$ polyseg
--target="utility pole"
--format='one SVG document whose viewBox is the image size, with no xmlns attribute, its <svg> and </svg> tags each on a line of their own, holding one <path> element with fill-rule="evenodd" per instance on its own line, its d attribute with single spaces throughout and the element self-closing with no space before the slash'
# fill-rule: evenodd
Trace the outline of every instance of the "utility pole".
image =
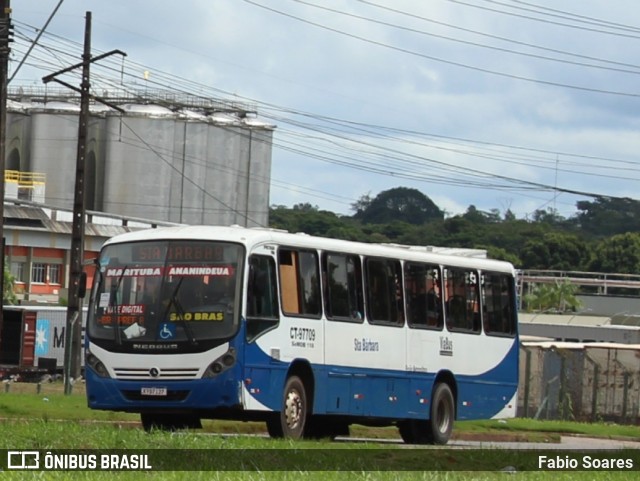
<svg viewBox="0 0 640 481">
<path fill-rule="evenodd" d="M 114 51 L 92 58 L 91 53 L 91 12 L 86 12 L 84 47 L 81 63 L 67 68 L 43 78 L 44 83 L 55 81 L 70 88 L 75 91 L 79 91 L 81 95 L 78 136 L 75 187 L 70 258 L 69 297 L 68 301 L 65 340 L 64 381 L 64 394 L 71 394 L 72 388 L 72 380 L 80 377 L 81 369 L 82 339 L 82 320 L 81 309 L 82 305 L 81 292 L 84 288 L 86 283 L 86 278 L 83 271 L 85 218 L 85 188 L 84 184 L 90 100 L 93 98 L 90 93 L 90 64 L 114 53 L 125 54 L 120 51 Z M 82 77 L 80 90 L 54 77 L 66 73 L 82 66 Z M 122 112 L 122 109 L 100 100 L 102 102 Z"/>
<path fill-rule="evenodd" d="M 3 309 L 4 305 L 4 282 L 5 258 L 4 215 L 5 179 L 7 112 L 7 103 L 8 65 L 10 50 L 9 44 L 12 40 L 12 32 L 10 0 L 0 0 L 0 240 L 1 244 L 0 267 L 0 296 L 2 296 L 2 305 L 0 309 L 0 329 L 4 321 Z"/>
<path fill-rule="evenodd" d="M 91 12 L 87 12 L 86 16 L 81 86 L 81 99 L 79 119 L 75 187 L 70 258 L 70 272 L 69 297 L 67 309 L 66 334 L 69 347 L 72 355 L 68 366 L 64 365 L 70 374 L 65 377 L 65 394 L 71 394 L 71 380 L 80 377 L 81 367 L 81 329 L 82 325 L 81 316 L 82 301 L 80 297 L 81 281 L 83 272 L 85 216 L 85 196 L 84 177 L 86 160 L 87 128 L 89 117 L 89 102 L 91 50 Z"/>
</svg>

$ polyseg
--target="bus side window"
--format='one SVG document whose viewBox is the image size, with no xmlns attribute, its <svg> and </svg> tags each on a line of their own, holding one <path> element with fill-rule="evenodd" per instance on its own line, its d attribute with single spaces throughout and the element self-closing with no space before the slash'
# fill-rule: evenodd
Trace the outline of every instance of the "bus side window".
<svg viewBox="0 0 640 481">
<path fill-rule="evenodd" d="M 368 305 L 367 309 L 369 321 L 373 324 L 389 324 L 404 325 L 404 308 L 402 278 L 402 270 L 398 260 L 367 258 L 366 263 L 366 286 Z"/>
<path fill-rule="evenodd" d="M 446 322 L 448 330 L 478 333 L 481 331 L 481 313 L 479 305 L 478 280 L 478 275 L 476 271 L 451 268 L 446 268 L 444 278 L 446 305 Z"/>
<path fill-rule="evenodd" d="M 279 313 L 275 260 L 271 257 L 267 256 L 253 255 L 249 260 L 249 278 L 247 294 L 247 339 L 252 340 L 262 333 L 278 325 Z"/>
<path fill-rule="evenodd" d="M 280 248 L 279 253 L 279 266 L 282 307 L 285 314 L 316 318 L 320 318 L 322 311 L 321 300 L 320 279 L 317 253 L 313 251 Z"/>
<path fill-rule="evenodd" d="M 410 262 L 405 263 L 405 292 L 407 307 L 407 314 L 408 322 L 411 327 L 426 327 L 438 329 L 442 328 L 443 322 L 439 267 L 425 264 Z"/>
<path fill-rule="evenodd" d="M 326 315 L 328 319 L 347 321 L 362 322 L 364 314 L 360 260 L 358 256 L 344 254 L 324 253 L 322 266 L 323 270 L 324 302 Z"/>
<path fill-rule="evenodd" d="M 506 274 L 490 273 L 484 273 L 482 277 L 482 296 L 484 320 L 484 330 L 488 335 L 511 336 L 515 335 L 516 329 L 515 310 L 512 302 L 514 289 L 512 278 Z"/>
</svg>

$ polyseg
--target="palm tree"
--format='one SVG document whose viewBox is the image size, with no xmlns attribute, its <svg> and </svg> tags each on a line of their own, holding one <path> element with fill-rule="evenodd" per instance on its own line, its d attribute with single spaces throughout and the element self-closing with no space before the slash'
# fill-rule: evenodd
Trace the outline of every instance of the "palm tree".
<svg viewBox="0 0 640 481">
<path fill-rule="evenodd" d="M 577 297 L 578 286 L 565 279 L 563 281 L 557 280 L 552 284 L 535 284 L 531 292 L 525 296 L 524 300 L 528 311 L 542 312 L 549 311 L 561 312 L 574 311 L 581 307 L 582 303 Z"/>
</svg>

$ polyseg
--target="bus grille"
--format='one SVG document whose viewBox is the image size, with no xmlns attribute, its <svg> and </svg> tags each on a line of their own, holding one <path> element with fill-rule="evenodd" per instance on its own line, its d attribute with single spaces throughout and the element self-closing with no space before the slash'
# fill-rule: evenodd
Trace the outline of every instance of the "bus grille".
<svg viewBox="0 0 640 481">
<path fill-rule="evenodd" d="M 171 368 L 155 369 L 155 375 L 151 375 L 154 368 L 114 368 L 115 376 L 117 380 L 148 380 L 152 379 L 161 380 L 182 380 L 197 379 L 199 368 Z"/>
</svg>

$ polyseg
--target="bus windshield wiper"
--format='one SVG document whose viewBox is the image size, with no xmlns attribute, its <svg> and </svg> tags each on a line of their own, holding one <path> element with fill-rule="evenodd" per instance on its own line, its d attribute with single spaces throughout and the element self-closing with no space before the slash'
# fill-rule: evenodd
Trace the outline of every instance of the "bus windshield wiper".
<svg viewBox="0 0 640 481">
<path fill-rule="evenodd" d="M 185 320 L 185 312 L 182 306 L 177 297 L 177 294 L 185 277 L 181 277 L 171 295 L 170 300 L 163 314 L 162 319 L 166 320 L 167 316 L 172 305 L 175 306 L 176 311 L 178 315 L 177 318 L 181 323 L 183 327 L 185 334 L 192 345 L 198 345 L 197 341 L 194 336 L 188 321 Z"/>
<path fill-rule="evenodd" d="M 113 317 L 112 326 L 115 330 L 114 332 L 115 340 L 118 345 L 122 345 L 122 336 L 120 328 L 119 315 L 117 296 L 122 281 L 125 273 L 128 266 L 125 266 L 122 271 L 115 285 L 111 287 L 110 304 L 114 310 Z"/>
</svg>

